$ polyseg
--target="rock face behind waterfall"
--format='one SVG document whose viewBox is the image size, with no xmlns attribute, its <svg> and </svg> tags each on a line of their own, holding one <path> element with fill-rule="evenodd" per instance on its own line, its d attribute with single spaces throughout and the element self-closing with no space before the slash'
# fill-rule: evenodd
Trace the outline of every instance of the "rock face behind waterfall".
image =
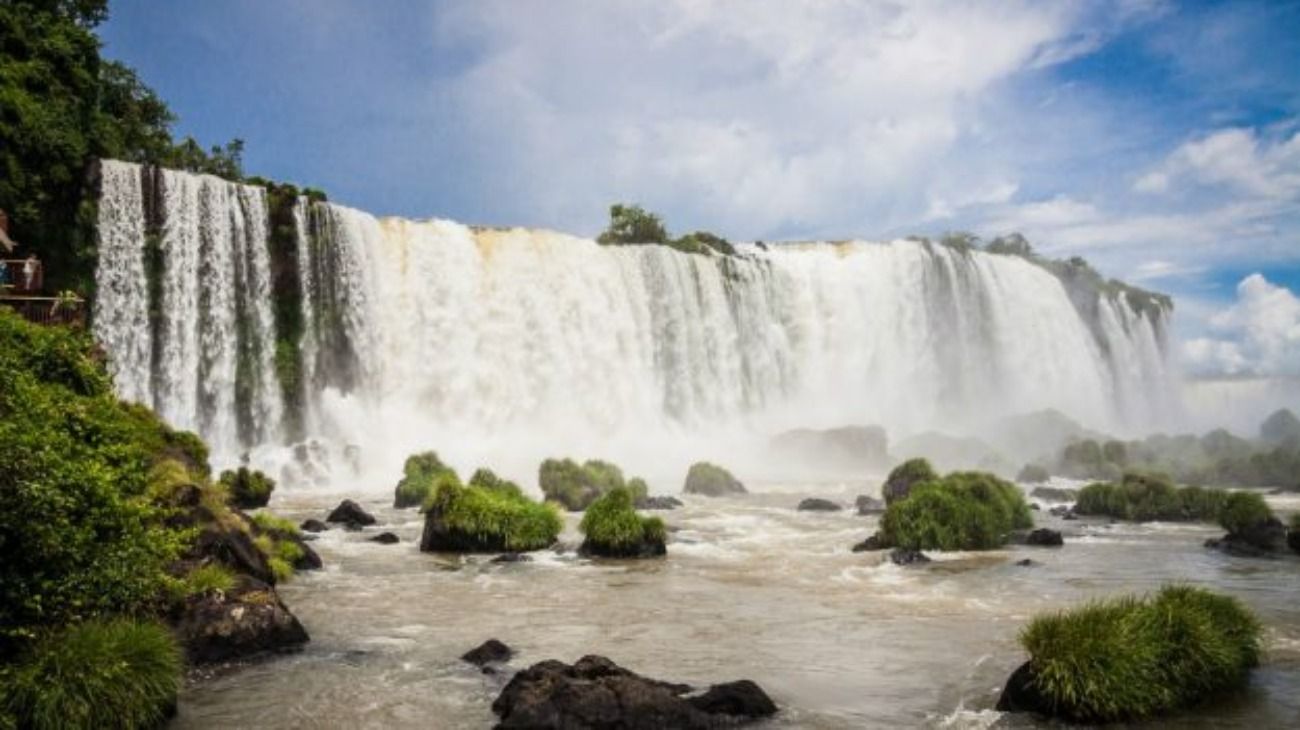
<svg viewBox="0 0 1300 730">
<path fill-rule="evenodd" d="M 696 462 L 689 469 L 683 488 L 683 493 L 715 497 L 743 494 L 747 491 L 742 483 L 724 468 L 707 462 Z"/>
<path fill-rule="evenodd" d="M 878 426 L 846 426 L 824 430 L 800 429 L 781 433 L 772 439 L 771 446 L 778 458 L 797 461 L 807 465 L 817 472 L 879 468 L 888 463 L 888 440 L 885 430 Z"/>
<path fill-rule="evenodd" d="M 689 686 L 650 679 L 631 672 L 600 656 L 587 656 L 572 665 L 552 660 L 538 663 L 516 674 L 493 703 L 492 709 L 500 718 L 498 728 L 592 730 L 672 728 L 676 730 L 708 730 L 735 725 L 776 714 L 777 707 L 758 685 L 746 680 L 711 686 L 704 694 L 687 697 Z"/>
</svg>

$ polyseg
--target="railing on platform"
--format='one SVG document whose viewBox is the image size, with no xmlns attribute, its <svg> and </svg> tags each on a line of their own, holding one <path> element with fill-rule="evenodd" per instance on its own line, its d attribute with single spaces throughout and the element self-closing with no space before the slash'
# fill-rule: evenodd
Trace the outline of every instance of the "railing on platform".
<svg viewBox="0 0 1300 730">
<path fill-rule="evenodd" d="M 43 287 L 43 265 L 39 260 L 32 258 L 26 259 L 0 259 L 0 292 L 11 293 L 33 294 L 41 292 Z"/>
<path fill-rule="evenodd" d="M 43 325 L 54 325 L 85 326 L 87 309 L 85 300 L 74 296 L 46 297 L 9 294 L 0 289 L 0 306 L 7 306 L 31 322 Z"/>
</svg>

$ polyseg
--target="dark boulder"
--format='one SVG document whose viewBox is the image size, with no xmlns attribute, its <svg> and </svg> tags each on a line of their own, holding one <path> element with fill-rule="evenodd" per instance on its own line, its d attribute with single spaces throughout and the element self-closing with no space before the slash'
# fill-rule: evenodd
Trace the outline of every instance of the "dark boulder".
<svg viewBox="0 0 1300 730">
<path fill-rule="evenodd" d="M 492 663 L 503 663 L 509 661 L 514 656 L 514 651 L 508 646 L 496 639 L 490 639 L 461 656 L 462 660 L 480 667 Z"/>
<path fill-rule="evenodd" d="M 831 512 L 842 511 L 842 506 L 830 500 L 815 497 L 813 498 L 806 498 L 799 502 L 797 509 L 799 511 L 810 511 Z"/>
<path fill-rule="evenodd" d="M 620 667 L 604 657 L 588 656 L 571 665 L 552 660 L 536 664 L 516 674 L 493 703 L 491 710 L 501 718 L 497 728 L 548 728 L 617 730 L 648 730 L 662 728 L 701 730 L 730 726 L 774 714 L 776 707 L 757 685 L 744 681 L 715 686 L 695 698 L 683 697 L 692 689 L 687 685 L 667 683 L 643 677 Z"/>
<path fill-rule="evenodd" d="M 877 499 L 868 495 L 861 495 L 856 498 L 855 504 L 859 516 L 864 516 L 881 514 L 885 511 L 886 506 L 883 500 Z"/>
<path fill-rule="evenodd" d="M 316 519 L 307 519 L 300 524 L 300 529 L 306 532 L 316 533 L 325 531 L 329 529 L 329 527 L 326 523 Z"/>
<path fill-rule="evenodd" d="M 618 559 L 636 559 L 661 557 L 667 554 L 665 541 L 655 536 L 646 535 L 643 539 L 636 543 L 621 545 L 608 545 L 596 543 L 589 539 L 583 541 L 578 550 L 578 554 L 583 557 L 594 557 Z"/>
<path fill-rule="evenodd" d="M 672 496 L 665 495 L 663 496 L 648 496 L 638 499 L 635 503 L 635 508 L 641 510 L 671 510 L 683 506 L 684 502 Z"/>
<path fill-rule="evenodd" d="M 391 532 L 383 532 L 366 539 L 369 541 L 386 545 L 396 544 L 400 542 L 399 536 Z"/>
<path fill-rule="evenodd" d="M 376 524 L 375 518 L 354 501 L 345 499 L 327 516 L 326 522 L 340 523 L 349 528 L 353 529 Z"/>
<path fill-rule="evenodd" d="M 1035 565 L 1038 565 L 1037 561 L 1030 559 L 1026 558 L 1016 562 L 1015 565 L 1019 567 L 1031 567 Z"/>
<path fill-rule="evenodd" d="M 931 562 L 930 558 L 920 551 L 902 548 L 895 548 L 890 552 L 889 557 L 890 561 L 896 565 L 903 566 L 912 566 L 925 564 Z"/>
<path fill-rule="evenodd" d="M 878 532 L 870 536 L 863 541 L 853 546 L 852 551 L 857 552 L 876 551 L 886 549 L 890 546 L 882 538 Z"/>
<path fill-rule="evenodd" d="M 243 578 L 238 589 L 229 593 L 211 592 L 189 597 L 171 618 L 172 629 L 191 664 L 205 664 L 247 658 L 264 652 L 296 649 L 309 640 L 309 636 L 298 620 L 283 603 L 271 586 L 253 579 Z"/>
<path fill-rule="evenodd" d="M 491 563 L 507 563 L 530 562 L 534 559 L 525 553 L 515 552 L 506 552 L 491 559 Z"/>
<path fill-rule="evenodd" d="M 1011 533 L 1008 537 L 1007 543 L 1013 544 L 1043 547 L 1059 547 L 1064 545 L 1062 534 L 1058 531 L 1046 528 L 1038 528 L 1031 531 L 1022 530 Z"/>
<path fill-rule="evenodd" d="M 1292 528 L 1288 533 L 1287 542 L 1288 546 L 1293 552 L 1300 553 L 1300 526 Z M 1294 526 L 1296 523 L 1292 522 Z"/>
<path fill-rule="evenodd" d="M 724 468 L 708 462 L 695 462 L 690 468 L 683 487 L 683 492 L 687 494 L 694 494 L 712 497 L 718 497 L 744 494 L 748 493 L 742 482 Z"/>
<path fill-rule="evenodd" d="M 1035 686 L 1032 665 L 1026 661 L 1011 674 L 996 705 L 997 711 L 1017 713 L 1026 712 L 1049 716 L 1053 714 L 1051 705 Z"/>
<path fill-rule="evenodd" d="M 214 519 L 201 525 L 200 531 L 183 558 L 190 560 L 210 559 L 224 564 L 235 572 L 249 575 L 264 583 L 273 584 L 276 579 L 264 555 L 257 548 L 250 534 L 249 521 L 242 530 L 237 525 L 227 525 Z M 241 513 L 234 513 L 242 520 L 247 520 Z"/>
<path fill-rule="evenodd" d="M 496 533 L 477 534 L 458 529 L 450 525 L 444 517 L 442 507 L 435 506 L 426 513 L 420 545 L 420 550 L 424 552 L 485 553 L 507 552 L 506 538 L 504 534 Z"/>
</svg>

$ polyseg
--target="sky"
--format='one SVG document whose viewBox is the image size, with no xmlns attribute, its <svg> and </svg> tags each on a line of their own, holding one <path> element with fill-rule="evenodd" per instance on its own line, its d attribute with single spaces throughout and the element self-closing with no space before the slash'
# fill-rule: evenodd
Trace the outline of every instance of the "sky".
<svg viewBox="0 0 1300 730">
<path fill-rule="evenodd" d="M 1021 231 L 1042 254 L 1085 257 L 1106 274 L 1175 296 L 1176 349 L 1186 369 L 1202 375 L 1300 376 L 1300 2 L 1078 1 L 699 0 L 374 2 L 331 0 L 115 0 L 101 32 L 106 55 L 134 66 L 179 115 L 176 131 L 210 144 L 243 138 L 246 172 L 325 188 L 332 200 L 380 214 L 542 227 L 592 236 L 602 228 L 611 202 L 635 202 L 661 214 L 673 232 L 710 229 L 734 240 L 882 239 L 963 230 L 987 237 Z"/>
</svg>

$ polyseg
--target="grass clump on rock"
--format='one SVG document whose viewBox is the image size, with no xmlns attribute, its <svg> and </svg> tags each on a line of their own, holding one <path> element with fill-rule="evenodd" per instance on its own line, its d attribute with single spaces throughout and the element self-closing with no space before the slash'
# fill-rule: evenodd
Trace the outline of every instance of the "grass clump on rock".
<svg viewBox="0 0 1300 730">
<path fill-rule="evenodd" d="M 600 460 L 592 460 L 579 464 L 570 458 L 560 459 L 547 459 L 539 466 L 539 485 L 546 499 L 557 502 L 570 511 L 580 511 L 586 509 L 601 496 L 617 488 L 626 487 L 633 493 L 634 499 L 643 499 L 649 492 L 644 481 L 638 478 L 625 481 L 622 471 L 614 464 Z"/>
<path fill-rule="evenodd" d="M 1228 495 L 1218 515 L 1218 523 L 1230 534 L 1241 534 L 1275 518 L 1273 512 L 1261 495 L 1251 492 L 1235 492 Z"/>
<path fill-rule="evenodd" d="M 707 462 L 695 462 L 689 469 L 682 491 L 687 494 L 696 494 L 713 497 L 747 493 L 744 485 L 723 467 Z"/>
<path fill-rule="evenodd" d="M 990 474 L 978 472 L 957 472 L 943 477 L 912 484 L 906 497 L 891 502 L 881 520 L 880 536 L 884 546 L 914 550 L 981 550 L 994 549 L 1003 545 L 1008 534 L 1014 530 L 1032 527 L 1032 518 L 1027 504 L 1018 488 Z"/>
<path fill-rule="evenodd" d="M 508 488 L 475 485 L 463 486 L 454 480 L 443 478 L 425 503 L 426 520 L 420 550 L 428 552 L 523 552 L 543 549 L 554 543 L 563 527 L 563 522 L 554 505 L 532 501 L 507 481 Z"/>
<path fill-rule="evenodd" d="M 1254 616 L 1234 598 L 1187 586 L 1164 586 L 1157 595 L 1141 598 L 1129 596 L 1090 603 L 1075 610 L 1037 617 L 1021 632 L 1020 641 L 1031 657 L 1010 679 L 998 706 L 1002 710 L 1031 711 L 1075 722 L 1094 723 L 1146 719 L 1195 704 L 1218 692 L 1241 685 L 1260 658 L 1260 625 Z"/>
<path fill-rule="evenodd" d="M 582 554 L 606 557 L 652 557 L 666 554 L 666 528 L 661 518 L 640 516 L 634 508 L 635 497 L 630 489 L 618 487 L 608 493 L 589 506 L 580 524 L 585 539 L 580 549 Z"/>
<path fill-rule="evenodd" d="M 1100 482 L 1091 484 L 1080 490 L 1074 510 L 1077 514 L 1087 516 L 1105 516 L 1117 519 L 1136 521 L 1216 521 L 1228 497 L 1228 491 L 1195 487 L 1177 488 L 1165 475 L 1130 473 L 1125 473 L 1120 483 Z"/>
<path fill-rule="evenodd" d="M 241 467 L 237 470 L 226 470 L 221 473 L 219 481 L 226 489 L 232 504 L 241 509 L 252 509 L 266 506 L 276 485 L 275 481 L 261 471 L 251 470 L 246 467 Z"/>
<path fill-rule="evenodd" d="M 449 475 L 458 480 L 454 471 L 443 463 L 433 450 L 410 455 L 404 463 L 403 477 L 396 486 L 394 507 L 401 509 L 423 505 L 435 489 L 438 483 Z"/>
<path fill-rule="evenodd" d="M 8 716 L 20 719 L 16 726 L 36 730 L 72 728 L 139 728 L 160 726 L 175 703 L 181 680 L 182 656 L 170 633 L 161 624 L 123 619 L 81 622 L 40 639 L 16 664 L 0 666 L 0 727 Z"/>
</svg>

